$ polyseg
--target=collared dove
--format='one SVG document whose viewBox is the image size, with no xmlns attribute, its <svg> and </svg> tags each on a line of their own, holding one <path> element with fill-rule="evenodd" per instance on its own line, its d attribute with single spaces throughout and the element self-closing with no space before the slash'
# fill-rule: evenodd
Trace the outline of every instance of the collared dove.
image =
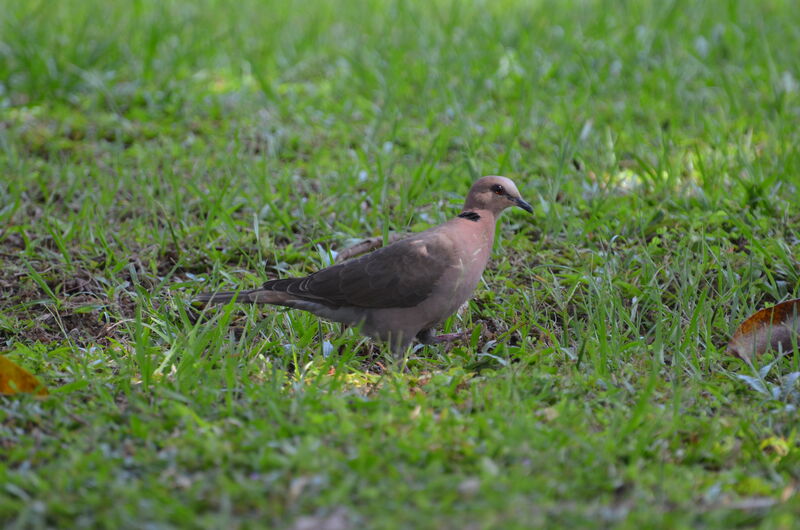
<svg viewBox="0 0 800 530">
<path fill-rule="evenodd" d="M 270 280 L 258 289 L 201 294 L 194 299 L 198 303 L 226 303 L 230 301 L 270 304 L 305 310 L 325 319 L 350 325 L 360 326 L 361 332 L 376 339 L 389 342 L 393 352 L 402 353 L 416 337 L 422 344 L 433 344 L 451 338 L 434 336 L 431 330 L 450 316 L 469 298 L 476 287 L 487 264 L 492 249 L 496 219 L 504 209 L 515 205 L 531 213 L 531 205 L 522 199 L 515 185 L 510 179 L 499 176 L 487 176 L 477 180 L 470 189 L 461 213 L 443 224 L 400 240 L 360 257 L 322 269 L 305 277 Z"/>
</svg>

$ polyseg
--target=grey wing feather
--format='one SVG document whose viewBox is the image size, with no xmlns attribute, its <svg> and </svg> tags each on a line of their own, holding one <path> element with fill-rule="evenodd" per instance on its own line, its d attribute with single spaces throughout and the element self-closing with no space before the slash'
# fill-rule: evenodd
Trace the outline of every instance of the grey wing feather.
<svg viewBox="0 0 800 530">
<path fill-rule="evenodd" d="M 266 290 L 282 291 L 299 297 L 333 306 L 347 306 L 369 308 L 412 307 L 425 300 L 432 292 L 437 282 L 448 266 L 449 249 L 441 248 L 445 242 L 435 239 L 420 239 L 412 237 L 379 249 L 356 259 L 323 269 L 303 278 L 282 279 L 266 282 L 262 288 Z"/>
</svg>

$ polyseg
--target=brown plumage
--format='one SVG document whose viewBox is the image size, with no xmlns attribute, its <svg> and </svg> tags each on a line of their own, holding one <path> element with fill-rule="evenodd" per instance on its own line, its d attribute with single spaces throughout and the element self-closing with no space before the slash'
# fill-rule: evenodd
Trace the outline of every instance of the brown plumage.
<svg viewBox="0 0 800 530">
<path fill-rule="evenodd" d="M 363 333 L 382 341 L 388 341 L 395 352 L 402 352 L 416 338 L 426 344 L 440 341 L 431 334 L 431 329 L 452 315 L 471 295 L 478 283 L 490 256 L 497 217 L 506 207 L 517 206 L 531 212 L 531 206 L 522 199 L 514 183 L 505 177 L 489 176 L 477 180 L 470 189 L 461 214 L 443 224 L 410 236 L 358 258 L 325 268 L 305 277 L 267 281 L 260 289 L 201 294 L 194 301 L 202 303 L 225 303 L 235 299 L 239 302 L 263 303 L 305 310 L 323 318 L 352 325 L 360 325 Z"/>
</svg>

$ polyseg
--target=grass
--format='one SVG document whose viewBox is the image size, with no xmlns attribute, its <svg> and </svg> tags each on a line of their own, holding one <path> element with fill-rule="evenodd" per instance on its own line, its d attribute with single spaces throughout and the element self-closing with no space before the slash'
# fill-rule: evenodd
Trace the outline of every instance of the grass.
<svg viewBox="0 0 800 530">
<path fill-rule="evenodd" d="M 739 322 L 764 305 L 799 296 L 800 36 L 797 2 L 409 1 L 237 2 L 17 2 L 0 0 L 0 335 L 5 355 L 37 374 L 51 390 L 50 398 L 0 397 L 0 521 L 5 528 L 72 527 L 530 527 L 794 527 L 799 508 L 798 356 L 760 358 L 753 367 L 724 353 L 727 340 Z M 475 330 L 469 343 L 416 350 L 404 371 L 369 341 L 305 313 L 249 307 L 219 307 L 194 324 L 185 311 L 192 294 L 212 288 L 250 287 L 277 276 L 308 273 L 330 262 L 330 253 L 362 237 L 423 229 L 455 215 L 471 180 L 486 173 L 512 177 L 536 211 L 505 213 L 490 268 L 470 304 L 445 327 Z"/>
</svg>

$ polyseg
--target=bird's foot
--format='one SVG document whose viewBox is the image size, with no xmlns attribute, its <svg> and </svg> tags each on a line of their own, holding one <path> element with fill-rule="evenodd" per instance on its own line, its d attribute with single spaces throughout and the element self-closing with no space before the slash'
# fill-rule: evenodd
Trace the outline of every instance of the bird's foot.
<svg viewBox="0 0 800 530">
<path fill-rule="evenodd" d="M 424 330 L 417 335 L 417 339 L 423 344 L 430 345 L 435 344 L 450 343 L 456 341 L 467 339 L 471 334 L 469 331 L 464 331 L 456 333 L 452 333 L 439 335 L 433 335 L 430 330 Z"/>
<path fill-rule="evenodd" d="M 463 340 L 469 337 L 470 333 L 466 331 L 461 332 L 445 334 L 440 335 L 432 336 L 433 341 L 438 344 L 451 342 Z"/>
</svg>

